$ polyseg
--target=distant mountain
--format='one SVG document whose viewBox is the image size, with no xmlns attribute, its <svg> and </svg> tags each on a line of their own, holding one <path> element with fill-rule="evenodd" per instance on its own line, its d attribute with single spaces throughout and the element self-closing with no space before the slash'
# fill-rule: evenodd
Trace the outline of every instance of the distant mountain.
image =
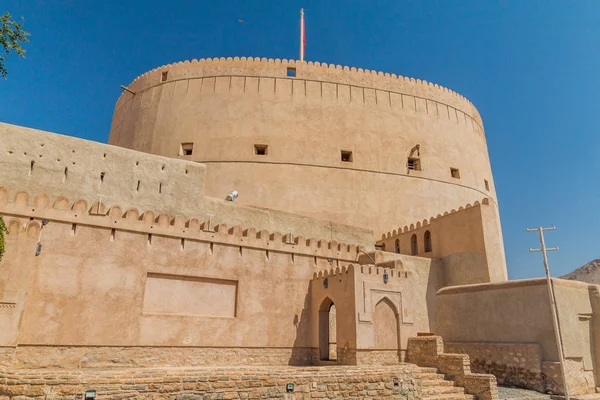
<svg viewBox="0 0 600 400">
<path fill-rule="evenodd" d="M 590 262 L 568 274 L 561 276 L 562 279 L 575 280 L 595 284 L 600 284 L 600 259 L 597 259 Z"/>
</svg>

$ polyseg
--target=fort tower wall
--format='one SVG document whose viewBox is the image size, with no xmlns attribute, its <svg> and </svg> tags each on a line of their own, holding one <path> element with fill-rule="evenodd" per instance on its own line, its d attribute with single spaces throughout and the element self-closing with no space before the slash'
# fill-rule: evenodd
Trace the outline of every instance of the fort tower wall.
<svg viewBox="0 0 600 400">
<path fill-rule="evenodd" d="M 222 197 L 234 188 L 240 192 L 239 203 L 270 208 L 371 229 L 376 233 L 386 232 L 398 225 L 421 219 L 488 196 L 493 207 L 497 208 L 495 190 L 481 118 L 473 105 L 457 93 L 429 82 L 366 70 L 309 62 L 238 57 L 187 61 L 163 66 L 138 77 L 127 87 L 136 94 L 125 91 L 116 103 L 109 143 L 154 154 L 200 162 L 207 165 L 205 188 L 207 196 Z M 409 169 L 408 158 L 418 158 L 419 169 Z"/>
</svg>

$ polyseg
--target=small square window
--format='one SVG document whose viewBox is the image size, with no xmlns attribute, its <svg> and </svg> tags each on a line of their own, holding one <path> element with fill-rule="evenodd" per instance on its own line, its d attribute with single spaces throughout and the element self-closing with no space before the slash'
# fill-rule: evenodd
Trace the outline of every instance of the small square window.
<svg viewBox="0 0 600 400">
<path fill-rule="evenodd" d="M 194 144 L 190 142 L 186 143 L 181 143 L 180 150 L 180 155 L 183 156 L 191 156 L 193 152 L 193 150 Z"/>
<path fill-rule="evenodd" d="M 451 175 L 453 178 L 460 179 L 460 174 L 459 169 L 455 168 L 450 168 Z"/>
<path fill-rule="evenodd" d="M 168 77 L 168 71 L 163 71 L 165 72 L 162 72 L 161 78 L 161 82 L 163 82 L 167 81 Z"/>
<path fill-rule="evenodd" d="M 256 144 L 255 143 L 254 148 L 255 155 L 263 155 L 263 156 L 268 154 L 268 145 Z"/>
<path fill-rule="evenodd" d="M 296 68 L 290 67 L 288 67 L 287 70 L 287 76 L 290 77 L 296 77 Z"/>
<path fill-rule="evenodd" d="M 487 191 L 491 190 L 489 188 L 489 182 L 486 180 L 484 180 L 485 187 Z"/>
<path fill-rule="evenodd" d="M 348 151 L 342 150 L 341 153 L 341 161 L 344 162 L 353 162 L 353 153 L 352 151 Z"/>
<path fill-rule="evenodd" d="M 407 165 L 409 170 L 413 170 L 420 171 L 421 169 L 420 159 L 418 158 L 409 157 L 408 160 Z"/>
</svg>

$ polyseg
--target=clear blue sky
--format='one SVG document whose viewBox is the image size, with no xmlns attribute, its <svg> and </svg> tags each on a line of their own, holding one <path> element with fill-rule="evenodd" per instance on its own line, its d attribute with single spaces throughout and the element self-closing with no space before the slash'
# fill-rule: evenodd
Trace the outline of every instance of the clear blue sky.
<svg viewBox="0 0 600 400">
<path fill-rule="evenodd" d="M 528 252 L 528 248 L 540 246 L 535 233 L 526 233 L 524 228 L 556 225 L 557 231 L 547 233 L 548 246 L 560 245 L 560 251 L 549 254 L 554 276 L 569 272 L 600 255 L 600 95 L 600 1 L 450 1 L 365 1 L 360 0 L 300 1 L 273 0 L 167 1 L 79 1 L 3 0 L 0 9 L 26 18 L 26 29 L 32 33 L 26 60 L 8 57 L 9 80 L 0 82 L 0 121 L 106 142 L 120 83 L 126 85 L 140 73 L 167 63 L 204 57 L 255 56 L 274 58 L 298 58 L 299 8 L 305 7 L 307 36 L 306 59 L 383 71 L 428 80 L 458 91 L 474 103 L 483 117 L 500 206 L 510 279 L 543 276 L 541 254 Z"/>
</svg>

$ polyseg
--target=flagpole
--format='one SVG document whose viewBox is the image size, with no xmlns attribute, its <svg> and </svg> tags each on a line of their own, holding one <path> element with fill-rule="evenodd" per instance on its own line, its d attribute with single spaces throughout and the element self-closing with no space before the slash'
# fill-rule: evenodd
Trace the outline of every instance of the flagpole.
<svg viewBox="0 0 600 400">
<path fill-rule="evenodd" d="M 301 18 L 300 25 L 300 61 L 303 62 L 304 60 L 304 28 L 305 30 L 304 23 L 304 12 L 303 8 L 301 8 L 300 13 Z"/>
</svg>

